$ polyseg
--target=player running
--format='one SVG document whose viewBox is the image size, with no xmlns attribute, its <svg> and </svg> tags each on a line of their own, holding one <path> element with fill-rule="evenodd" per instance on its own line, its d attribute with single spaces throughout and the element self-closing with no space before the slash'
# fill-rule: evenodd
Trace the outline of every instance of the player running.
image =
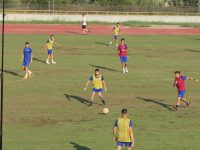
<svg viewBox="0 0 200 150">
<path fill-rule="evenodd" d="M 87 22 L 85 14 L 82 14 L 82 29 L 83 35 L 87 35 L 86 34 L 88 31 L 87 26 Z"/>
<path fill-rule="evenodd" d="M 131 150 L 134 146 L 134 138 L 132 126 L 132 122 L 128 117 L 128 113 L 127 109 L 122 109 L 121 114 L 122 112 L 122 116 L 118 118 L 115 122 L 113 131 L 114 137 L 114 141 L 118 142 L 117 143 L 117 150 L 121 150 L 123 146 L 125 146 L 127 150 Z"/>
<path fill-rule="evenodd" d="M 123 38 L 121 39 L 121 43 L 118 47 L 118 50 L 120 59 L 122 66 L 122 72 L 124 73 L 128 73 L 128 66 L 127 61 L 128 63 L 128 58 L 127 54 L 128 48 L 126 44 L 125 43 L 125 39 Z"/>
<path fill-rule="evenodd" d="M 53 47 L 55 43 L 55 40 L 54 35 L 51 35 L 49 39 L 48 39 L 46 44 L 45 47 L 48 53 L 48 58 L 47 56 L 46 64 L 50 64 L 49 60 L 51 59 L 52 63 L 52 64 L 56 64 L 56 62 L 52 59 L 54 58 L 53 55 Z"/>
<path fill-rule="evenodd" d="M 198 81 L 197 79 L 181 75 L 180 71 L 175 71 L 175 80 L 173 86 L 175 87 L 176 85 L 178 92 L 178 97 L 176 105 L 175 104 L 174 109 L 178 110 L 178 108 L 180 105 L 181 101 L 185 102 L 187 107 L 188 105 L 189 107 L 190 103 L 188 100 L 187 102 L 187 99 L 185 97 L 186 89 L 185 80 L 191 80 Z"/>
<path fill-rule="evenodd" d="M 96 93 L 98 93 L 98 95 L 102 101 L 102 102 L 105 106 L 105 101 L 102 94 L 103 90 L 103 86 L 106 92 L 107 91 L 106 84 L 104 80 L 104 76 L 100 73 L 99 69 L 95 69 L 95 71 L 94 75 L 91 76 L 87 82 L 84 89 L 86 91 L 89 85 L 90 81 L 92 81 L 94 86 L 93 88 L 93 92 L 91 97 L 90 106 L 92 106 L 94 98 Z"/>
<path fill-rule="evenodd" d="M 29 69 L 30 64 L 32 61 L 32 48 L 30 46 L 29 42 L 26 42 L 25 44 L 25 48 L 23 49 L 23 53 L 21 59 L 21 60 L 23 63 L 22 62 L 23 69 L 25 72 L 25 74 L 24 79 L 28 79 L 28 77 L 31 77 L 32 73 Z"/>
<path fill-rule="evenodd" d="M 112 30 L 114 34 L 113 39 L 110 43 L 110 47 L 115 40 L 116 42 L 116 47 L 118 47 L 118 41 L 119 37 L 120 29 L 119 23 L 117 23 L 113 28 Z"/>
</svg>

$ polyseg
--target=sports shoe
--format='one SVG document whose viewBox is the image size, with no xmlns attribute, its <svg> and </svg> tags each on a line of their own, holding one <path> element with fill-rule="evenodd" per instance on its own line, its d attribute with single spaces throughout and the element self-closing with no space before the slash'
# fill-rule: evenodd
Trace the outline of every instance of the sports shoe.
<svg viewBox="0 0 200 150">
<path fill-rule="evenodd" d="M 29 75 L 30 78 L 32 76 L 32 72 L 30 70 Z"/>
<path fill-rule="evenodd" d="M 90 100 L 89 106 L 92 106 L 93 102 L 91 101 Z"/>
<path fill-rule="evenodd" d="M 28 80 L 28 76 L 24 76 L 25 81 L 27 78 Z"/>
<path fill-rule="evenodd" d="M 179 108 L 175 105 L 174 107 L 173 105 L 173 109 L 177 111 L 178 109 Z"/>
<path fill-rule="evenodd" d="M 128 69 L 126 69 L 125 72 L 128 73 Z"/>
<path fill-rule="evenodd" d="M 190 107 L 189 106 L 191 103 L 192 102 L 187 102 L 186 105 L 186 107 Z"/>
<path fill-rule="evenodd" d="M 56 64 L 56 62 L 52 61 L 52 64 Z"/>
<path fill-rule="evenodd" d="M 50 64 L 50 62 L 48 61 L 46 61 L 46 64 Z"/>
<path fill-rule="evenodd" d="M 109 45 L 110 45 L 111 47 L 112 43 L 111 41 Z"/>
</svg>

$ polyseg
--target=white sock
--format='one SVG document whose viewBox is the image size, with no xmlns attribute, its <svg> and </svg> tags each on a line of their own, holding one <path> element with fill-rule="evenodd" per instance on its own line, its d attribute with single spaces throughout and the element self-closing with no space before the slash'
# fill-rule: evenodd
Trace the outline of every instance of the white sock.
<svg viewBox="0 0 200 150">
<path fill-rule="evenodd" d="M 124 67 L 123 69 L 123 73 L 127 72 L 126 71 Z"/>
<path fill-rule="evenodd" d="M 47 59 L 46 62 L 49 62 L 49 59 Z"/>
<path fill-rule="evenodd" d="M 128 74 L 128 68 L 126 66 L 125 70 Z"/>
<path fill-rule="evenodd" d="M 27 77 L 28 76 L 28 72 L 26 72 L 25 76 Z"/>
</svg>

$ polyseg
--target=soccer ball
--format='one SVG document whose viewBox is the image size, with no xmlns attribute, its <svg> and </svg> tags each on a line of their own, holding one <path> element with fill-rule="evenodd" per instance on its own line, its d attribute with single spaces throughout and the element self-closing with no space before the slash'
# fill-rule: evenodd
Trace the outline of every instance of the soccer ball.
<svg viewBox="0 0 200 150">
<path fill-rule="evenodd" d="M 109 113 L 109 109 L 107 108 L 103 108 L 103 113 L 105 114 Z"/>
</svg>

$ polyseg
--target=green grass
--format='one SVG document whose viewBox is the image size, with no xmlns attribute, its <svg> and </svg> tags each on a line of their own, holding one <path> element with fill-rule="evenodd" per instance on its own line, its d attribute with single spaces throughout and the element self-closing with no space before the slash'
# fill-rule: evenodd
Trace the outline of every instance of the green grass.
<svg viewBox="0 0 200 150">
<path fill-rule="evenodd" d="M 156 25 L 174 25 L 182 27 L 192 27 L 196 28 L 200 27 L 200 24 L 198 23 L 175 23 L 171 22 L 167 23 L 163 22 L 150 22 L 134 21 L 129 21 L 125 22 L 122 22 L 121 24 L 126 26 L 135 27 L 150 27 Z M 80 22 L 72 22 L 58 21 L 60 20 L 56 21 L 38 21 L 35 20 L 31 21 L 6 21 L 6 23 L 11 24 L 65 24 L 69 25 L 73 24 L 80 25 Z M 101 22 L 96 21 L 92 21 L 88 23 L 91 25 L 112 25 L 115 23 Z"/>
<path fill-rule="evenodd" d="M 47 38 L 47 35 L 6 35 L 5 68 L 4 129 L 4 150 L 111 150 L 115 149 L 115 144 L 112 140 L 112 127 L 122 108 L 128 108 L 130 117 L 133 121 L 136 143 L 135 150 L 196 150 L 200 149 L 200 124 L 199 83 L 191 81 L 187 82 L 188 90 L 187 94 L 192 103 L 191 107 L 187 108 L 182 108 L 177 112 L 171 111 L 169 106 L 175 103 L 177 94 L 176 89 L 172 87 L 173 77 L 174 70 L 180 70 L 186 75 L 193 76 L 200 79 L 199 67 L 200 48 L 200 36 L 125 36 L 129 49 L 129 74 L 122 75 L 118 56 L 115 48 L 106 46 L 112 36 L 77 36 L 56 35 L 57 40 L 62 46 L 55 48 L 55 55 L 56 65 L 47 65 L 42 62 L 46 60 L 46 52 L 42 47 Z M 108 88 L 108 92 L 104 93 L 110 113 L 106 115 L 101 115 L 103 106 L 96 104 L 92 107 L 87 106 L 84 101 L 90 98 L 92 85 L 88 91 L 84 92 L 83 89 L 85 83 L 95 68 L 91 66 L 101 66 Z M 24 81 L 21 76 L 24 75 L 21 66 L 20 58 L 24 42 L 28 40 L 31 43 L 35 59 L 32 64 L 31 69 L 34 73 L 34 77 L 29 80 Z M 97 97 L 94 102 L 101 104 Z"/>
</svg>

